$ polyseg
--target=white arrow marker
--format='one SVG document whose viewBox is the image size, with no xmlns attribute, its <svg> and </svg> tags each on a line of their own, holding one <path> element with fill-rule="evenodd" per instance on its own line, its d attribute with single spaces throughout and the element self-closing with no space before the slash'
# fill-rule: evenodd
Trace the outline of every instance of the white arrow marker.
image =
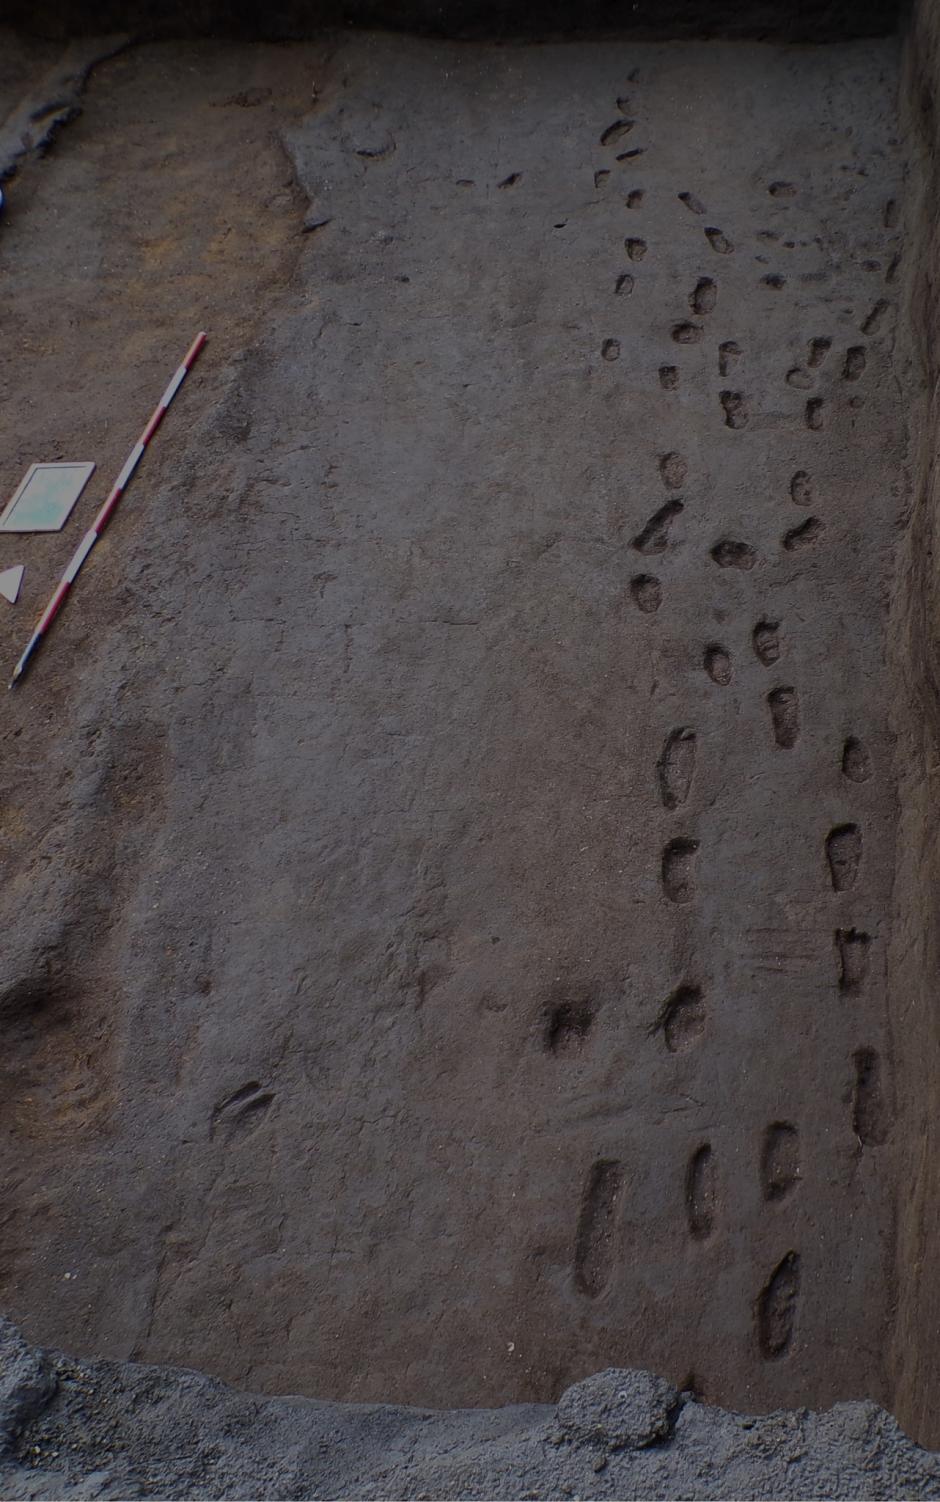
<svg viewBox="0 0 940 1502">
<path fill-rule="evenodd" d="M 16 603 L 24 572 L 24 565 L 19 565 L 7 569 L 0 573 L 0 594 L 11 603 Z"/>
</svg>

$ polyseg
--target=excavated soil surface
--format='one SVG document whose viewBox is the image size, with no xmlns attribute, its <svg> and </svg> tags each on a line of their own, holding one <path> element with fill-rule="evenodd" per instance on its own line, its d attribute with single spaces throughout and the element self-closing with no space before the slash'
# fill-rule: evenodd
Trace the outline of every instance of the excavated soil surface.
<svg viewBox="0 0 940 1502">
<path fill-rule="evenodd" d="M 456 1406 L 550 1400 L 597 1368 L 645 1365 L 712 1401 L 755 1409 L 889 1396 L 884 1360 L 893 1299 L 898 1138 L 885 985 L 896 815 L 885 647 L 895 541 L 906 509 L 907 356 L 896 339 L 904 159 L 896 131 L 897 43 L 886 39 L 812 48 L 740 42 L 491 46 L 357 34 L 289 46 L 105 41 L 63 61 L 60 47 L 9 40 L 0 65 L 0 115 L 55 114 L 59 76 L 99 61 L 49 155 L 23 155 L 0 226 L 0 487 L 8 495 L 34 459 L 96 459 L 100 470 L 62 535 L 0 538 L 0 566 L 27 564 L 22 600 L 0 618 L 11 669 L 48 594 L 197 328 L 211 338 L 40 657 L 4 707 L 0 817 L 2 960 L 0 1303 L 33 1340 L 83 1354 L 186 1364 L 264 1392 Z"/>
</svg>

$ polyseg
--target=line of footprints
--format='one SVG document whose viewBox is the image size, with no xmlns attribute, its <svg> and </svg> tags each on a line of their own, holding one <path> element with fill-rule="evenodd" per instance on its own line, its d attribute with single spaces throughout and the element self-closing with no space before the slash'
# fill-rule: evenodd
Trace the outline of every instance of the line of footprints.
<svg viewBox="0 0 940 1502">
<path fill-rule="evenodd" d="M 653 557 L 664 553 L 669 545 L 673 526 L 686 509 L 682 497 L 672 495 L 657 509 L 631 541 L 632 548 L 644 557 Z M 746 541 L 729 537 L 719 537 L 709 551 L 710 560 L 720 568 L 750 571 L 758 561 L 757 550 Z M 784 552 L 797 553 L 815 545 L 825 532 L 825 522 L 813 514 L 784 531 L 779 542 Z M 644 614 L 656 613 L 662 602 L 662 586 L 658 578 L 648 573 L 639 573 L 630 580 L 630 593 L 636 607 Z M 683 487 L 687 472 L 687 463 L 679 453 L 671 452 L 660 458 L 660 476 L 667 491 L 677 491 Z M 789 494 L 794 503 L 801 506 L 810 506 L 814 498 L 813 480 L 808 471 L 798 470 L 791 476 Z M 730 662 L 717 663 L 718 671 L 729 670 L 726 678 L 717 677 L 716 681 L 730 681 Z M 711 677 L 716 677 L 706 656 L 705 666 Z"/>
<path fill-rule="evenodd" d="M 792 1250 L 779 1263 L 758 1296 L 754 1312 L 759 1351 L 766 1358 L 779 1358 L 790 1348 L 799 1293 L 800 1259 Z M 868 1046 L 855 1050 L 851 1108 L 852 1128 L 861 1147 L 878 1146 L 886 1142 L 890 1123 L 878 1052 Z M 682 725 L 667 735 L 655 769 L 661 805 L 668 810 L 678 810 L 686 803 L 695 776 L 698 737 L 693 729 Z M 682 983 L 667 999 L 650 1031 L 661 1033 L 667 1050 L 675 1055 L 693 1047 L 705 1032 L 708 1017 L 705 999 L 700 986 Z M 766 1128 L 760 1169 L 764 1198 L 769 1201 L 785 1199 L 800 1179 L 798 1132 L 791 1123 L 775 1122 Z M 714 1155 L 709 1142 L 694 1150 L 686 1171 L 685 1199 L 688 1228 L 693 1239 L 706 1241 L 714 1230 L 717 1202 Z M 839 894 L 854 889 L 863 857 L 862 832 L 855 822 L 831 828 L 822 845 L 831 890 Z M 660 863 L 663 895 L 678 906 L 693 901 L 698 841 L 681 835 L 666 842 Z M 837 928 L 833 932 L 836 978 L 840 993 L 848 996 L 863 990 L 868 974 L 871 937 L 857 928 Z M 766 696 L 776 745 L 790 750 L 799 737 L 799 707 L 795 688 L 778 686 Z M 850 735 L 842 747 L 841 770 L 847 781 L 866 782 L 873 773 L 872 757 L 861 739 Z M 752 638 L 755 653 L 764 665 L 773 665 L 779 656 L 779 625 L 764 620 L 755 627 Z M 582 1280 L 583 1291 L 590 1293 L 596 1271 Z M 583 1214 L 591 1220 L 590 1189 L 585 1197 Z"/>
<path fill-rule="evenodd" d="M 789 367 L 784 379 L 792 389 L 810 392 L 816 384 L 816 371 L 824 364 L 833 344 L 829 337 L 810 339 L 804 364 Z M 716 279 L 702 274 L 688 295 L 688 306 L 695 319 L 705 319 L 716 310 L 720 294 Z M 727 388 L 719 393 L 722 418 L 726 427 L 736 430 L 746 428 L 751 418 L 748 400 L 742 391 Z M 613 149 L 621 145 L 638 123 L 629 113 L 630 99 L 625 96 L 616 100 L 620 115 L 600 134 L 600 146 Z M 853 383 L 864 374 L 867 364 L 867 347 L 854 343 L 845 350 L 841 370 L 842 381 Z M 783 546 L 790 551 L 813 543 L 824 528 L 819 518 L 811 518 L 784 536 Z M 680 346 L 697 345 L 705 338 L 706 325 L 683 317 L 670 328 L 672 341 Z M 730 379 L 744 352 L 735 340 L 725 340 L 718 345 L 718 375 Z M 826 399 L 817 395 L 808 395 L 804 406 L 804 423 L 812 433 L 824 430 L 826 419 Z M 891 304 L 884 298 L 877 298 L 861 325 L 862 335 L 875 336 L 881 331 Z M 702 237 L 712 253 L 721 256 L 733 255 L 736 247 L 720 227 L 706 224 Z M 642 263 L 648 252 L 648 244 L 643 237 L 630 233 L 623 243 L 630 264 Z M 661 389 L 674 392 L 680 385 L 680 368 L 674 364 L 663 364 L 658 370 Z M 793 479 L 794 500 L 807 505 L 813 500 L 810 477 L 802 472 Z M 614 293 L 619 297 L 632 295 L 637 285 L 635 273 L 621 270 L 614 281 Z M 769 183 L 767 193 L 777 201 L 796 197 L 798 190 L 794 184 L 779 180 Z M 694 193 L 682 190 L 676 196 L 693 216 L 706 217 L 707 209 Z M 787 276 L 772 270 L 760 276 L 761 285 L 776 293 L 787 285 Z M 898 202 L 891 198 L 883 209 L 883 226 L 890 231 L 896 229 L 899 218 Z M 607 362 L 620 359 L 621 341 L 609 336 L 602 341 L 601 354 Z M 615 151 L 615 162 L 620 165 L 633 162 L 645 154 L 644 146 Z M 625 194 L 627 209 L 641 209 L 646 191 L 635 187 Z M 750 549 L 726 560 L 740 567 L 751 567 L 755 557 Z M 895 254 L 888 266 L 884 279 L 888 284 L 896 279 L 900 258 Z M 602 188 L 611 176 L 610 168 L 594 171 L 595 188 Z M 768 246 L 781 238 L 776 230 L 762 230 L 757 237 Z M 849 405 L 862 406 L 862 397 L 853 396 Z M 793 249 L 796 241 L 784 240 L 784 248 Z M 629 79 L 635 83 L 640 75 L 636 69 Z M 655 530 L 653 517 L 647 527 Z"/>
<path fill-rule="evenodd" d="M 623 1184 L 622 1164 L 613 1160 L 601 1160 L 591 1167 L 583 1199 L 575 1249 L 575 1279 L 582 1294 L 594 1299 L 604 1291 L 614 1271 L 615 1251 L 611 1232 Z M 788 1252 L 775 1268 L 758 1297 L 756 1311 L 757 1339 L 762 1356 L 773 1359 L 783 1354 L 791 1341 L 800 1277 L 800 1259 L 797 1253 Z M 796 1128 L 788 1122 L 774 1122 L 766 1128 L 761 1147 L 759 1171 L 765 1201 L 783 1201 L 800 1179 L 799 1137 Z M 718 1209 L 718 1193 L 714 1152 L 706 1142 L 697 1148 L 688 1163 L 685 1179 L 686 1218 L 691 1238 L 706 1242 L 715 1228 Z"/>
<path fill-rule="evenodd" d="M 614 1272 L 616 1215 L 624 1180 L 621 1162 L 603 1158 L 590 1167 L 582 1199 L 575 1246 L 575 1284 L 591 1300 L 604 1292 Z M 801 1281 L 800 1255 L 791 1249 L 774 1267 L 755 1300 L 755 1333 L 759 1352 L 767 1360 L 784 1356 L 792 1340 Z M 885 1142 L 889 1126 L 878 1052 L 865 1046 L 853 1054 L 852 1127 L 862 1147 Z M 801 1178 L 799 1131 L 791 1122 L 775 1121 L 766 1127 L 761 1144 L 759 1174 L 764 1201 L 781 1202 L 791 1194 Z M 715 1155 L 709 1141 L 696 1146 L 685 1169 L 684 1197 L 687 1226 L 691 1239 L 706 1243 L 717 1228 L 719 1201 Z M 707 1005 L 700 986 L 683 983 L 667 998 L 652 1028 L 673 1055 L 694 1047 L 707 1028 Z M 680 725 L 667 736 L 655 769 L 660 799 L 666 810 L 679 810 L 687 801 L 695 774 L 698 738 L 694 729 Z M 689 469 L 683 456 L 673 451 L 660 457 L 659 472 L 668 497 L 631 541 L 643 557 L 665 553 L 673 526 L 685 507 L 680 495 Z M 824 858 L 832 891 L 841 893 L 854 888 L 863 857 L 862 832 L 856 823 L 833 827 L 824 840 Z M 661 856 L 661 884 L 667 900 L 680 906 L 695 896 L 697 840 L 682 835 L 668 840 Z M 863 990 L 869 969 L 870 936 L 852 927 L 833 930 L 838 991 L 846 996 Z M 771 731 L 778 747 L 792 750 L 800 736 L 800 704 L 796 687 L 782 684 L 770 689 L 766 699 Z M 601 135 L 600 146 L 614 150 L 618 165 L 636 160 L 646 148 L 623 146 L 637 122 L 629 116 L 629 99 L 617 100 L 621 114 Z M 784 377 L 790 388 L 810 391 L 833 346 L 828 337 L 809 340 L 804 364 L 791 367 Z M 754 548 L 742 540 L 723 537 L 709 551 L 717 567 L 750 570 L 758 560 Z M 780 621 L 760 619 L 750 637 L 754 653 L 763 666 L 774 667 L 781 655 Z M 849 782 L 863 783 L 873 775 L 872 757 L 861 739 L 850 735 L 842 749 L 842 773 Z M 640 572 L 630 582 L 631 597 L 641 613 L 656 613 L 662 602 L 662 585 L 654 575 Z M 812 516 L 782 533 L 781 548 L 791 553 L 815 544 L 825 528 L 822 519 Z M 687 297 L 694 318 L 704 319 L 716 309 L 719 288 L 713 277 L 702 275 Z M 719 395 L 724 424 L 734 430 L 746 428 L 751 417 L 745 394 L 729 389 Z M 719 643 L 705 645 L 702 666 L 714 683 L 727 686 L 733 674 L 730 656 Z M 856 343 L 844 351 L 840 375 L 844 382 L 857 382 L 867 367 L 866 347 Z M 789 479 L 790 500 L 802 507 L 814 503 L 814 484 L 809 472 L 800 468 Z M 673 325 L 670 337 L 680 346 L 702 341 L 704 324 L 684 319 Z M 803 416 L 807 430 L 818 433 L 825 425 L 826 401 L 808 395 Z M 730 339 L 718 345 L 718 374 L 731 377 L 743 350 Z M 866 337 L 878 334 L 890 305 L 879 298 L 860 327 Z M 719 227 L 705 226 L 704 237 L 712 253 L 733 255 L 734 246 Z M 629 235 L 624 246 L 630 263 L 643 262 L 648 246 L 640 236 Z M 679 388 L 680 369 L 666 363 L 659 368 L 659 383 L 666 392 Z M 631 295 L 637 285 L 632 271 L 620 272 L 613 289 L 618 296 Z M 691 192 L 680 192 L 677 197 L 694 216 L 705 216 L 705 207 Z M 767 189 L 774 199 L 795 196 L 794 185 L 775 181 Z M 604 360 L 620 358 L 620 340 L 608 337 L 600 348 Z M 781 290 L 787 279 L 771 271 L 760 279 L 771 290 Z M 630 210 L 642 206 L 644 190 L 632 189 L 624 200 Z M 885 228 L 897 226 L 897 206 L 893 200 L 884 209 Z M 599 189 L 611 175 L 605 167 L 594 174 Z M 888 268 L 887 281 L 895 279 L 898 258 Z M 760 238 L 773 241 L 778 236 L 766 230 Z"/>
<path fill-rule="evenodd" d="M 644 556 L 665 552 L 673 525 L 684 509 L 682 498 L 672 497 L 654 513 L 631 543 Z M 632 163 L 646 153 L 641 145 L 618 150 L 638 123 L 630 114 L 630 99 L 625 96 L 616 100 L 620 115 L 600 134 L 600 146 L 614 150 L 616 164 Z M 833 346 L 828 336 L 809 339 L 804 362 L 787 369 L 784 381 L 793 389 L 811 392 Z M 758 560 L 755 549 L 744 541 L 721 537 L 709 552 L 717 566 L 750 570 Z M 784 532 L 780 541 L 784 552 L 797 552 L 816 544 L 826 529 L 823 520 L 813 514 Z M 734 431 L 746 428 L 751 420 L 748 397 L 740 390 L 726 389 L 718 393 L 723 424 Z M 688 305 L 695 319 L 705 320 L 718 307 L 719 285 L 713 276 L 701 275 L 688 295 Z M 650 574 L 638 574 L 631 582 L 631 594 L 640 611 L 654 613 L 663 601 L 660 581 Z M 853 343 L 844 351 L 840 373 L 843 382 L 855 383 L 867 368 L 867 346 Z M 671 327 L 671 340 L 682 347 L 699 343 L 705 338 L 706 324 L 682 318 Z M 687 466 L 681 456 L 672 452 L 661 459 L 661 475 L 668 490 L 679 491 L 683 485 Z M 808 470 L 797 470 L 790 479 L 790 497 L 796 505 L 809 507 L 814 501 L 814 482 Z M 827 404 L 823 396 L 807 395 L 803 416 L 807 430 L 818 434 L 826 426 Z M 722 378 L 731 379 L 744 351 L 734 339 L 718 344 L 718 372 Z M 860 325 L 863 336 L 879 335 L 891 306 L 886 298 L 878 298 Z M 736 247 L 720 227 L 706 224 L 702 237 L 712 253 L 721 256 L 733 255 Z M 649 249 L 644 238 L 630 233 L 623 243 L 630 264 L 642 263 Z M 665 364 L 659 367 L 659 385 L 668 392 L 678 390 L 682 373 L 677 365 Z M 613 287 L 616 296 L 630 296 L 638 285 L 633 271 L 619 272 Z M 794 184 L 779 180 L 769 183 L 767 192 L 775 201 L 794 198 L 798 190 Z M 708 211 L 695 194 L 682 190 L 676 197 L 693 216 L 705 217 Z M 621 341 L 610 336 L 601 343 L 601 355 L 607 362 L 620 359 Z M 890 231 L 898 227 L 898 203 L 891 198 L 883 209 L 883 226 Z M 761 285 L 780 292 L 788 283 L 785 275 L 772 271 L 760 276 Z M 641 209 L 646 191 L 635 187 L 625 194 L 627 209 Z M 601 188 L 611 176 L 611 169 L 601 168 L 594 173 L 595 188 Z M 895 281 L 900 257 L 895 255 L 887 269 L 885 282 Z M 777 231 L 763 230 L 757 237 L 768 244 L 781 238 Z M 864 399 L 856 395 L 849 398 L 849 406 L 859 407 Z M 725 665 L 716 657 L 714 666 L 720 673 Z M 630 74 L 630 83 L 638 82 L 639 71 Z M 784 245 L 791 249 L 796 242 L 787 240 Z"/>
</svg>

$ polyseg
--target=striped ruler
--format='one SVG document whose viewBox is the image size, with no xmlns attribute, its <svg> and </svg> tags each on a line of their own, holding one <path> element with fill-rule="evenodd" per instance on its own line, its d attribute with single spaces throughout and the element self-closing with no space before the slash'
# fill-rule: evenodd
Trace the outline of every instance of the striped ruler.
<svg viewBox="0 0 940 1502">
<path fill-rule="evenodd" d="M 132 450 L 106 501 L 76 550 L 13 672 L 10 687 L 14 686 L 23 674 L 27 665 L 62 606 L 83 564 L 107 525 L 134 473 L 147 447 L 160 425 L 169 406 L 206 343 L 207 334 L 200 331 L 167 387 L 139 440 Z"/>
</svg>

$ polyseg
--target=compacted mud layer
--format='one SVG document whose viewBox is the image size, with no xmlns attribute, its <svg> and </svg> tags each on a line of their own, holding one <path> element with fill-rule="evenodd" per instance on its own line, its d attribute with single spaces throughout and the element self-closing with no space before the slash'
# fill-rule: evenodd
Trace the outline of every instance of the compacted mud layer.
<svg viewBox="0 0 940 1502">
<path fill-rule="evenodd" d="M 130 47 L 98 65 L 52 156 L 22 164 L 0 233 L 4 492 L 34 458 L 97 458 L 100 475 L 63 536 L 1 540 L 0 565 L 27 562 L 23 603 L 2 620 L 11 667 L 56 577 L 197 327 L 212 340 L 41 657 L 5 709 L 2 819 L 4 1197 L 0 1244 L 0 1302 L 34 1339 L 86 1353 L 190 1364 L 261 1391 L 456 1405 L 551 1399 L 598 1367 L 645 1365 L 710 1400 L 755 1409 L 889 1395 L 884 1363 L 893 1298 L 898 1135 L 885 986 L 896 814 L 884 660 L 894 547 L 905 508 L 906 358 L 896 342 L 903 162 L 896 131 L 897 47 L 893 39 L 811 49 L 731 42 L 493 47 L 361 35 L 285 48 L 182 43 Z M 3 75 L 5 111 L 22 110 L 56 60 L 25 50 Z"/>
</svg>

